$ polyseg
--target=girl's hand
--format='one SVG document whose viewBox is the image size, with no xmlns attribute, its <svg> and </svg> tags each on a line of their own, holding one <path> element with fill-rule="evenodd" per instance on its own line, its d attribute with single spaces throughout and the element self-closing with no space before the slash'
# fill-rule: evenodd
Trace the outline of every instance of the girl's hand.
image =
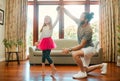
<svg viewBox="0 0 120 81">
<path fill-rule="evenodd" d="M 60 10 L 60 6 L 59 5 L 56 9 L 58 12 Z"/>
<path fill-rule="evenodd" d="M 55 9 L 58 11 L 60 11 L 60 7 L 63 11 L 64 10 L 64 6 L 59 6 Z"/>
</svg>

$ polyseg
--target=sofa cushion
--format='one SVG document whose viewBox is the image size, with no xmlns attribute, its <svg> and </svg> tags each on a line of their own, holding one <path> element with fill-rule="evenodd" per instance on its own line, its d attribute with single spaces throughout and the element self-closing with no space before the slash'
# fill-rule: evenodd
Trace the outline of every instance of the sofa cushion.
<svg viewBox="0 0 120 81">
<path fill-rule="evenodd" d="M 52 50 L 51 52 L 51 56 L 70 56 L 68 55 L 72 56 L 69 54 L 64 54 L 63 55 L 62 50 Z M 42 51 L 35 51 L 33 52 L 34 56 L 41 56 L 42 55 Z"/>
<path fill-rule="evenodd" d="M 64 48 L 68 48 L 78 45 L 78 44 L 77 40 L 73 40 L 65 39 L 60 39 L 58 40 L 54 40 L 57 46 L 55 49 L 56 50 L 62 50 Z"/>
</svg>

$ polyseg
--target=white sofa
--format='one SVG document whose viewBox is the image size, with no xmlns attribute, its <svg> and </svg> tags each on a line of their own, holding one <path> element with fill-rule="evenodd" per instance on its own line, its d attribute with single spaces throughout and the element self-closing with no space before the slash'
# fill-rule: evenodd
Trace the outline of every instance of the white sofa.
<svg viewBox="0 0 120 81">
<path fill-rule="evenodd" d="M 55 40 L 54 40 L 57 46 L 57 48 L 53 49 L 51 52 L 51 57 L 53 60 L 55 65 L 56 64 L 75 64 L 74 60 L 73 59 L 71 54 L 66 54 L 68 55 L 62 54 L 62 49 L 65 48 L 74 47 L 72 46 L 78 45 L 78 44 L 77 40 L 62 39 L 57 39 Z M 33 46 L 31 47 L 29 47 L 29 60 L 30 64 L 41 64 L 41 60 L 42 56 L 41 58 L 42 52 L 42 51 L 35 50 L 35 47 Z M 97 64 L 102 62 L 102 48 L 99 48 L 98 43 L 96 44 L 98 45 L 95 45 L 97 49 L 97 50 L 96 54 L 92 57 L 91 64 Z"/>
</svg>

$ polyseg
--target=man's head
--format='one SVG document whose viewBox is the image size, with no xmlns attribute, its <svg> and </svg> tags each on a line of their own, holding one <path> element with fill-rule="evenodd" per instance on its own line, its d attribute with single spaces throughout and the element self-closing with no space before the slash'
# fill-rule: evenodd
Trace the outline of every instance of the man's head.
<svg viewBox="0 0 120 81">
<path fill-rule="evenodd" d="M 93 17 L 94 13 L 92 11 L 91 13 L 87 12 L 83 12 L 80 17 L 81 25 L 83 25 L 85 23 L 89 23 Z"/>
</svg>

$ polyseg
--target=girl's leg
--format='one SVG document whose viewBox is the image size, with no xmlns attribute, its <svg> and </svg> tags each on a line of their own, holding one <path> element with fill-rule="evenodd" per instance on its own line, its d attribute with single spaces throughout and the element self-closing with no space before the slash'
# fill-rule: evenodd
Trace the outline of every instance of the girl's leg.
<svg viewBox="0 0 120 81">
<path fill-rule="evenodd" d="M 56 69 L 52 60 L 50 56 L 51 50 L 47 50 L 46 58 L 48 61 L 51 67 L 52 71 L 52 76 L 55 75 L 56 71 Z"/>
<path fill-rule="evenodd" d="M 42 51 L 42 75 L 45 75 L 45 51 Z"/>
<path fill-rule="evenodd" d="M 52 75 L 50 76 L 54 76 L 56 72 L 56 69 L 53 63 L 51 64 L 50 64 L 52 71 Z"/>
<path fill-rule="evenodd" d="M 42 74 L 44 77 L 45 73 L 45 63 L 42 63 Z"/>
<path fill-rule="evenodd" d="M 45 57 L 49 63 L 50 64 L 54 63 L 53 62 L 50 56 L 51 50 L 46 50 L 45 54 L 46 52 Z"/>
</svg>

